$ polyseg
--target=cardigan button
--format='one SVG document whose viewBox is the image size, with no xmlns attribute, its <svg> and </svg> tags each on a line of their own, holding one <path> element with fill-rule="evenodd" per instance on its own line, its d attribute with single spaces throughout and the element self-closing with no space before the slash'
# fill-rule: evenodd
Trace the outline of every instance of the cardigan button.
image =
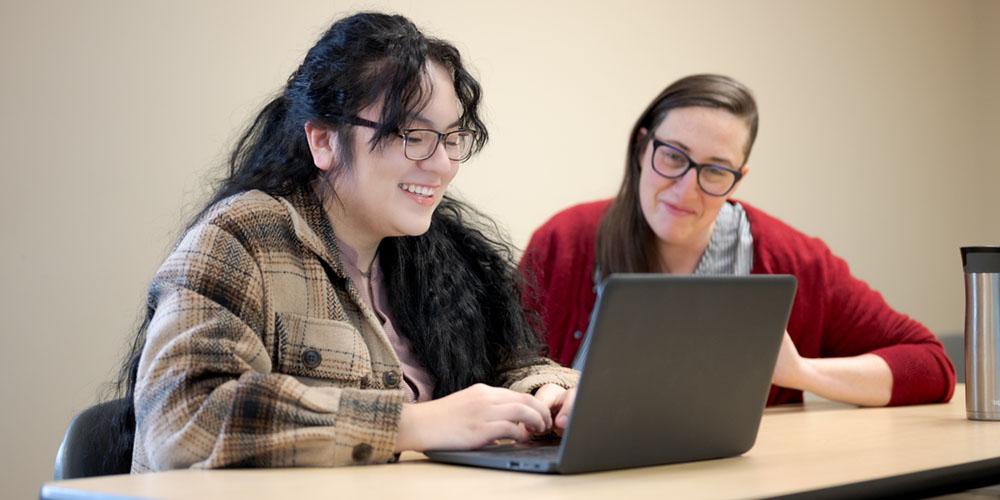
<svg viewBox="0 0 1000 500">
<path fill-rule="evenodd" d="M 302 357 L 302 362 L 305 367 L 309 369 L 313 369 L 319 366 L 322 362 L 322 358 L 321 354 L 317 351 L 313 349 L 310 349 L 303 352 Z"/>
<path fill-rule="evenodd" d="M 400 382 L 400 378 L 398 374 L 394 371 L 384 372 L 383 379 L 384 383 L 386 387 L 391 388 L 395 388 L 399 387 Z"/>
<path fill-rule="evenodd" d="M 580 340 L 583 336 L 582 332 L 579 330 L 578 330 L 573 333 L 573 338 L 577 340 Z"/>
</svg>

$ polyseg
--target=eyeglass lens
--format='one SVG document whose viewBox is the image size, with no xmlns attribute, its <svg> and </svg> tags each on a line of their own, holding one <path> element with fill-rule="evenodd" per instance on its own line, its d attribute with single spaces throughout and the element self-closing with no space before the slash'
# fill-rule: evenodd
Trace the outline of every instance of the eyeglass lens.
<svg viewBox="0 0 1000 500">
<path fill-rule="evenodd" d="M 730 171 L 714 165 L 702 165 L 698 172 L 698 181 L 701 188 L 708 194 L 721 195 L 729 191 L 736 181 L 735 175 Z M 656 171 L 665 177 L 674 178 L 678 177 L 685 173 L 690 164 L 689 159 L 678 151 L 666 146 L 656 147 L 653 159 L 653 166 Z"/>
<path fill-rule="evenodd" d="M 443 137 L 437 131 L 416 129 L 404 131 L 406 146 L 405 152 L 408 159 L 415 160 L 424 160 L 433 155 L 438 145 L 439 138 Z M 449 159 L 456 161 L 461 161 L 467 159 L 471 153 L 475 137 L 473 132 L 464 130 L 458 130 L 443 135 L 444 146 Z"/>
</svg>

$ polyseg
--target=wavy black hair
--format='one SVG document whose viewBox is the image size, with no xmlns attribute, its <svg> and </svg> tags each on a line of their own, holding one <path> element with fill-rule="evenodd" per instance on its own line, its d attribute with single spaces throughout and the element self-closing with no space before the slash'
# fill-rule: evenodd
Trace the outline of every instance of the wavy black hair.
<svg viewBox="0 0 1000 500">
<path fill-rule="evenodd" d="M 334 177 L 352 169 L 353 128 L 348 121 L 366 107 L 382 103 L 380 124 L 369 144 L 372 150 L 385 144 L 427 100 L 428 60 L 439 64 L 450 73 L 461 107 L 460 125 L 477 132 L 474 151 L 479 152 L 488 140 L 488 132 L 478 113 L 482 88 L 463 66 L 458 50 L 448 42 L 423 35 L 412 22 L 401 16 L 376 13 L 361 13 L 336 21 L 310 50 L 278 96 L 268 102 L 241 136 L 228 160 L 229 171 L 201 212 L 188 225 L 189 229 L 213 204 L 238 193 L 256 189 L 278 197 L 309 188 L 322 173 L 313 163 L 303 127 L 308 120 L 337 130 L 341 154 Z M 514 367 L 518 360 L 538 356 L 544 348 L 521 304 L 521 286 L 510 242 L 502 235 L 495 223 L 463 202 L 447 196 L 433 214 L 429 230 L 421 236 L 386 238 L 378 248 L 395 323 L 404 326 L 399 333 L 409 339 L 413 352 L 435 379 L 434 397 L 442 397 L 478 382 L 497 385 L 502 371 Z M 119 418 L 122 450 L 131 447 L 135 429 L 134 394 L 139 360 L 156 304 L 151 303 L 121 368 L 115 388 L 126 398 L 127 409 Z"/>
</svg>

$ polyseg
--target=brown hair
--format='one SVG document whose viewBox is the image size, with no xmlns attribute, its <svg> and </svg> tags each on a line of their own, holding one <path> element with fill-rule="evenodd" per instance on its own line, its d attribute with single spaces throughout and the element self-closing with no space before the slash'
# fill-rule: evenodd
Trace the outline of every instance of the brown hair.
<svg viewBox="0 0 1000 500">
<path fill-rule="evenodd" d="M 625 174 L 618 193 L 602 220 L 597 235 L 597 263 L 603 276 L 618 273 L 654 272 L 658 270 L 658 260 L 656 255 L 655 236 L 641 212 L 638 190 L 641 168 L 639 161 L 641 154 L 649 143 L 653 132 L 663 121 L 672 109 L 690 107 L 705 107 L 725 110 L 746 121 L 749 128 L 749 135 L 744 152 L 744 164 L 748 158 L 758 130 L 758 115 L 755 100 L 750 90 L 743 84 L 727 76 L 711 74 L 701 74 L 688 76 L 676 81 L 663 90 L 649 105 L 640 116 L 631 131 L 625 165 Z M 648 133 L 642 134 L 640 129 L 645 129 Z"/>
</svg>

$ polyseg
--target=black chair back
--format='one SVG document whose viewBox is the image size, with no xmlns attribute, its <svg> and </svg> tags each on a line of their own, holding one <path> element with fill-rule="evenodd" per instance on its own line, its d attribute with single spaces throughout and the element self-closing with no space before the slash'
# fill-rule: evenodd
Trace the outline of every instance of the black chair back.
<svg viewBox="0 0 1000 500">
<path fill-rule="evenodd" d="M 132 436 L 122 432 L 119 420 L 127 409 L 125 398 L 100 403 L 87 409 L 74 417 L 68 427 L 56 456 L 54 476 L 56 480 L 129 473 L 131 469 Z"/>
</svg>

